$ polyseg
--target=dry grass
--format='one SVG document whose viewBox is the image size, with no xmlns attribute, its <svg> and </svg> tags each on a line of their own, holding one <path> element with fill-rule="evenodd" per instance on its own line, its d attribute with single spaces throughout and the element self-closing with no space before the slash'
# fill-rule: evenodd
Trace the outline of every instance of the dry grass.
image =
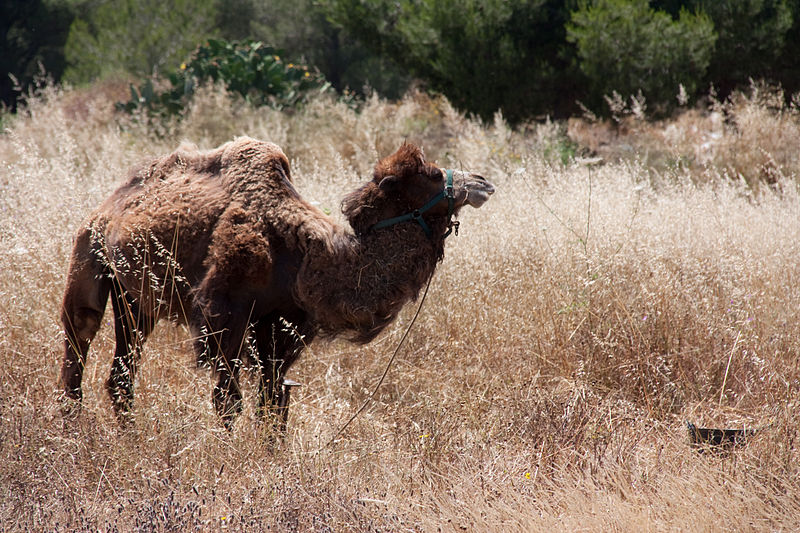
<svg viewBox="0 0 800 533">
<path fill-rule="evenodd" d="M 690 170 L 654 171 L 633 163 L 561 166 L 558 162 L 559 126 L 550 124 L 514 133 L 499 119 L 486 127 L 460 116 L 446 102 L 412 94 L 396 105 L 373 98 L 359 111 L 322 99 L 292 114 L 246 108 L 212 89 L 202 96 L 185 122 L 168 126 L 161 141 L 133 122 L 119 126 L 103 96 L 46 89 L 0 138 L 0 455 L 0 530 L 63 531 L 309 530 L 330 531 L 666 531 L 793 531 L 800 528 L 800 356 L 800 204 L 793 167 L 781 167 L 760 192 L 728 177 L 737 160 L 710 161 L 700 182 Z M 451 239 L 421 316 L 375 401 L 333 446 L 321 448 L 368 395 L 414 310 L 407 308 L 394 328 L 363 349 L 339 342 L 314 344 L 290 375 L 306 385 L 294 394 L 288 439 L 275 450 L 253 419 L 253 381 L 244 383 L 248 406 L 230 435 L 212 414 L 210 375 L 194 368 L 186 331 L 162 323 L 145 347 L 132 429 L 122 430 L 115 421 L 103 387 L 114 343 L 109 315 L 92 349 L 85 379 L 85 410 L 76 422 L 63 421 L 56 401 L 62 342 L 58 313 L 72 231 L 138 159 L 172 149 L 184 138 L 208 148 L 241 133 L 275 141 L 290 155 L 300 191 L 336 214 L 339 198 L 367 176 L 374 161 L 405 139 L 423 143 L 430 158 L 483 173 L 499 190 L 483 209 L 462 214 L 462 235 Z M 765 427 L 746 446 L 726 454 L 699 454 L 688 447 L 683 419 L 716 427 Z M 797 117 L 751 101 L 746 119 L 757 132 L 779 119 L 797 132 Z M 800 135 L 776 138 L 772 153 L 795 151 Z M 743 142 L 734 152 L 739 158 L 761 157 Z"/>
<path fill-rule="evenodd" d="M 613 120 L 599 121 L 593 118 L 569 119 L 568 134 L 573 141 L 609 161 L 638 159 L 659 171 L 678 171 L 688 173 L 696 181 L 703 182 L 723 176 L 732 181 L 742 181 L 755 190 L 765 184 L 773 186 L 800 173 L 800 154 L 796 147 L 800 132 L 800 94 L 796 95 L 788 105 L 783 91 L 752 81 L 748 91 L 732 95 L 728 100 L 721 102 L 711 95 L 706 106 L 683 110 L 672 119 L 656 122 L 645 120 L 635 104 L 616 101 L 611 107 L 617 111 Z"/>
</svg>

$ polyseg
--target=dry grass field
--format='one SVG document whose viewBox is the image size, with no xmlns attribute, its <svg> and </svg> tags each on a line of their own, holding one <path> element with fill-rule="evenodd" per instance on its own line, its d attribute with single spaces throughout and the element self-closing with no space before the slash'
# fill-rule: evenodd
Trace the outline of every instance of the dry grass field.
<svg viewBox="0 0 800 533">
<path fill-rule="evenodd" d="M 800 146 L 799 114 L 762 91 L 653 125 L 628 115 L 614 128 L 584 121 L 569 124 L 574 141 L 592 137 L 603 160 L 561 158 L 577 148 L 563 124 L 542 124 L 513 131 L 500 119 L 484 125 L 456 113 L 447 102 L 413 93 L 397 104 L 372 98 L 358 110 L 322 98 L 293 113 L 250 108 L 213 89 L 203 93 L 183 122 L 158 127 L 122 120 L 112 112 L 115 87 L 66 92 L 46 87 L 19 117 L 5 119 L 0 148 L 0 531 L 800 531 Z M 483 209 L 462 211 L 460 236 L 451 238 L 419 317 L 374 401 L 330 446 L 328 442 L 369 395 L 417 307 L 412 303 L 375 342 L 362 348 L 340 341 L 313 343 L 289 375 L 304 385 L 293 394 L 288 437 L 276 447 L 254 417 L 254 379 L 244 376 L 245 410 L 230 433 L 223 429 L 211 406 L 212 377 L 195 366 L 187 330 L 162 322 L 146 345 L 137 384 L 133 426 L 123 429 L 115 421 L 104 386 L 114 346 L 110 312 L 91 349 L 84 382 L 84 410 L 74 423 L 61 418 L 58 383 L 63 341 L 58 314 L 73 231 L 139 160 L 172 150 L 184 139 L 209 149 L 242 134 L 280 143 L 291 159 L 298 190 L 338 217 L 340 198 L 367 178 L 375 161 L 407 139 L 423 145 L 430 160 L 479 172 L 498 187 Z M 689 447 L 685 419 L 706 427 L 760 428 L 746 444 L 718 454 Z"/>
</svg>

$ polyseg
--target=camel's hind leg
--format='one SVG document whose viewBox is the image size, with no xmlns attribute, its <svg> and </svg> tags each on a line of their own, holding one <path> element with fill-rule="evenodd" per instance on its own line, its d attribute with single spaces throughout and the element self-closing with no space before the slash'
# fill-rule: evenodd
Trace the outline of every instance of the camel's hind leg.
<svg viewBox="0 0 800 533">
<path fill-rule="evenodd" d="M 154 324 L 154 320 L 143 314 L 135 300 L 129 297 L 118 281 L 114 279 L 111 298 L 114 315 L 116 345 L 110 375 L 105 384 L 112 401 L 115 413 L 121 418 L 129 413 L 133 405 L 134 394 L 133 390 L 136 371 L 139 362 L 142 345 L 152 331 Z"/>
<path fill-rule="evenodd" d="M 94 253 L 91 230 L 87 228 L 77 236 L 70 264 L 62 307 L 61 318 L 65 335 L 65 352 L 61 372 L 61 382 L 66 398 L 80 401 L 82 397 L 81 383 L 89 346 L 98 331 L 107 302 L 111 284 L 105 267 Z"/>
</svg>

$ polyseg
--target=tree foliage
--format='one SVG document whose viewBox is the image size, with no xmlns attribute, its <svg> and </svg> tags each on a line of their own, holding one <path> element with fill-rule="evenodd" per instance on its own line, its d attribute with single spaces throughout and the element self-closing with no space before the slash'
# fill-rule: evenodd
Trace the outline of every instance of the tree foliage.
<svg viewBox="0 0 800 533">
<path fill-rule="evenodd" d="M 792 25 L 792 14 L 789 6 L 785 0 L 696 0 L 695 7 L 708 15 L 713 22 L 718 37 L 709 70 L 709 79 L 716 85 L 728 90 L 739 84 L 747 82 L 749 78 L 769 75 L 784 48 L 788 31 Z"/>
<path fill-rule="evenodd" d="M 625 98 L 641 92 L 647 100 L 668 108 L 682 85 L 689 94 L 694 93 L 706 73 L 714 47 L 716 36 L 711 18 L 702 13 L 692 13 L 682 8 L 676 21 L 667 12 L 651 9 L 647 0 L 597 0 L 572 13 L 567 29 L 567 39 L 575 44 L 581 70 L 587 78 L 589 86 L 588 100 L 596 105 L 604 95 L 609 95 L 616 91 Z"/>
<path fill-rule="evenodd" d="M 146 76 L 177 66 L 198 43 L 216 33 L 213 29 L 217 11 L 215 0 L 99 0 L 88 12 L 87 18 L 78 18 L 73 22 L 65 48 L 65 55 L 69 65 L 64 76 L 65 80 L 75 83 L 80 83 L 115 74 L 131 74 L 139 76 Z"/>
<path fill-rule="evenodd" d="M 689 97 L 705 94 L 713 84 L 722 97 L 752 77 L 783 84 L 788 96 L 800 89 L 800 0 L 269 0 L 0 0 L 0 29 L 0 96 L 11 105 L 19 95 L 8 73 L 18 79 L 22 87 L 31 82 L 40 62 L 53 77 L 78 84 L 113 75 L 144 77 L 173 72 L 197 45 L 209 39 L 256 40 L 287 51 L 285 59 L 315 65 L 337 90 L 373 88 L 386 97 L 400 97 L 412 82 L 446 95 L 459 108 L 488 120 L 498 109 L 513 123 L 547 115 L 563 116 L 576 112 L 578 100 L 601 114 L 606 108 L 604 96 L 616 93 L 625 96 L 643 93 L 650 111 L 669 111 L 681 84 Z"/>
<path fill-rule="evenodd" d="M 790 94 L 800 90 L 800 0 L 788 0 L 787 4 L 792 17 L 792 23 L 786 34 L 783 48 L 772 66 L 771 71 L 767 79 L 780 81 Z"/>
<path fill-rule="evenodd" d="M 198 86 L 204 83 L 222 83 L 228 91 L 236 93 L 254 105 L 268 105 L 279 108 L 296 106 L 313 90 L 325 91 L 328 86 L 321 75 L 305 66 L 288 62 L 280 57 L 281 51 L 256 41 L 232 42 L 210 39 L 193 52 L 190 59 L 169 74 L 170 88 L 164 91 L 156 91 L 150 78 L 137 88 L 131 85 L 131 100 L 126 103 L 119 103 L 117 108 L 129 112 L 144 110 L 154 116 L 176 115 L 183 112 Z"/>
<path fill-rule="evenodd" d="M 530 115 L 549 112 L 560 103 L 563 89 L 568 91 L 575 71 L 571 67 L 564 34 L 570 2 L 559 0 L 324 0 L 322 4 L 327 11 L 330 19 L 379 53 L 387 55 L 428 84 L 431 88 L 444 93 L 458 106 L 488 119 L 499 108 L 510 120 L 517 120 Z"/>
<path fill-rule="evenodd" d="M 33 81 L 40 72 L 40 67 L 56 79 L 60 78 L 65 66 L 63 48 L 72 16 L 69 8 L 64 2 L 45 2 L 41 0 L 0 0 L 0 80 L 0 102 L 14 108 L 18 97 Z"/>
<path fill-rule="evenodd" d="M 358 35 L 361 29 L 354 35 L 331 22 L 317 4 L 318 0 L 274 0 L 256 3 L 252 29 L 252 38 L 266 42 L 287 51 L 293 58 L 316 66 L 336 89 L 341 91 L 350 90 L 357 92 L 374 89 L 383 95 L 392 98 L 400 98 L 409 86 L 410 78 L 405 69 L 401 69 L 391 57 L 377 52 L 364 44 Z"/>
</svg>

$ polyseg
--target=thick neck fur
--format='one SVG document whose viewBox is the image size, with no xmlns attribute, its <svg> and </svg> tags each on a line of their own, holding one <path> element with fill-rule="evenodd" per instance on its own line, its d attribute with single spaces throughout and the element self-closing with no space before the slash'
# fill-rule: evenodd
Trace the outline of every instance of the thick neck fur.
<svg viewBox="0 0 800 533">
<path fill-rule="evenodd" d="M 369 231 L 374 222 L 400 214 L 388 211 L 371 182 L 347 197 L 343 203 L 343 210 L 354 230 L 354 235 L 348 232 L 334 233 L 333 239 L 317 250 L 307 253 L 297 279 L 296 294 L 303 307 L 311 312 L 325 334 L 349 333 L 355 342 L 368 342 L 381 332 L 396 316 L 407 302 L 416 298 L 433 273 L 437 264 L 443 257 L 443 236 L 447 223 L 446 217 L 434 217 L 426 219 L 435 236 L 428 238 L 416 222 L 404 222 L 381 230 Z"/>
</svg>

